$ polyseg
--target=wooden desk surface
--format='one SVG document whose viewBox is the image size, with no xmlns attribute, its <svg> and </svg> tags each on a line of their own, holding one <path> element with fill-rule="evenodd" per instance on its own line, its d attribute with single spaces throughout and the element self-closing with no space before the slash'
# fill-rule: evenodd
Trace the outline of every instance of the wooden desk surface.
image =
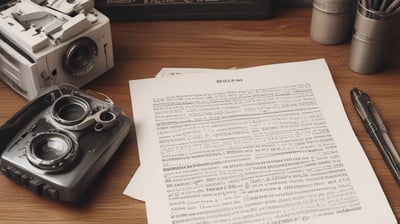
<svg viewBox="0 0 400 224">
<path fill-rule="evenodd" d="M 375 171 L 398 220 L 400 220 L 400 189 L 393 178 L 375 146 L 366 133 L 350 101 L 349 94 L 350 89 L 355 86 L 367 92 L 372 96 L 386 123 L 395 144 L 400 148 L 400 32 L 394 32 L 390 41 L 392 47 L 387 50 L 388 59 L 385 70 L 375 75 L 361 75 L 353 73 L 347 66 L 350 42 L 335 46 L 322 46 L 309 39 L 309 27 L 311 19 L 311 9 L 281 9 L 272 20 L 246 21 L 181 21 L 112 23 L 112 30 L 116 67 L 85 87 L 108 95 L 125 110 L 126 114 L 133 118 L 128 84 L 128 80 L 152 77 L 163 67 L 196 67 L 219 68 L 244 67 L 321 58 L 326 58 L 350 121 Z M 147 222 L 144 203 L 121 195 L 139 164 L 135 134 L 133 129 L 126 141 L 91 189 L 86 201 L 78 206 L 68 205 L 36 196 L 28 190 L 13 183 L 4 176 L 0 174 L 0 223 L 132 223 L 139 224 Z M 5 122 L 27 102 L 0 81 L 0 123 Z"/>
</svg>

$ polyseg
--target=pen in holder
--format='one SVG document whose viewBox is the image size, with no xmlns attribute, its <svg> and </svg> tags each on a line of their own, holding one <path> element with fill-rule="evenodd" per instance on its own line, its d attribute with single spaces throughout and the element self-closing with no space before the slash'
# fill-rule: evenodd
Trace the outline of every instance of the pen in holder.
<svg viewBox="0 0 400 224">
<path fill-rule="evenodd" d="M 384 62 L 385 51 L 387 39 L 389 38 L 389 33 L 393 19 L 393 15 L 397 13 L 399 10 L 390 5 L 373 5 L 375 4 L 369 5 L 368 1 L 364 0 L 360 0 L 358 3 L 357 12 L 354 27 L 354 29 L 349 58 L 349 65 L 350 69 L 357 73 L 364 74 L 370 74 L 375 73 L 382 69 Z M 395 0 L 393 3 L 400 2 Z M 380 1 L 371 1 L 375 3 Z M 386 3 L 391 1 L 382 1 Z"/>
<path fill-rule="evenodd" d="M 356 4 L 356 0 L 314 0 L 313 5 L 312 17 L 311 22 L 310 33 L 311 39 L 318 43 L 326 45 L 332 45 L 341 43 L 345 41 L 350 38 L 354 20 Z"/>
</svg>

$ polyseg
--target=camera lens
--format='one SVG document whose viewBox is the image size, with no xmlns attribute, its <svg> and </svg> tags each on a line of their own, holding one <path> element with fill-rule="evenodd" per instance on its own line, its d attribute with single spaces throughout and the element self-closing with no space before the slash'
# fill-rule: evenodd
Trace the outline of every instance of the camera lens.
<svg viewBox="0 0 400 224">
<path fill-rule="evenodd" d="M 90 107 L 88 103 L 84 99 L 74 96 L 66 96 L 61 98 L 60 98 L 53 104 L 52 117 L 58 122 L 62 124 L 68 125 L 72 125 L 80 123 L 88 114 L 90 110 Z"/>
<path fill-rule="evenodd" d="M 95 65 L 95 59 L 98 55 L 98 51 L 97 46 L 95 42 L 89 38 L 84 37 L 79 39 L 78 39 L 71 43 L 65 52 L 63 61 L 63 65 L 67 72 L 68 72 L 72 75 L 77 76 L 81 76 L 87 74 Z"/>
<path fill-rule="evenodd" d="M 39 141 L 35 146 L 33 150 L 34 154 L 40 159 L 47 160 L 53 160 L 59 158 L 63 156 L 68 152 L 70 147 L 71 147 L 69 141 L 65 141 L 65 139 L 61 138 L 58 136 L 49 136 L 46 138 L 44 138 Z"/>
<path fill-rule="evenodd" d="M 77 142 L 68 136 L 62 133 L 58 132 L 44 132 L 36 135 L 31 141 L 28 148 L 27 157 L 30 162 L 39 168 L 48 170 L 53 169 L 51 170 L 63 168 L 68 165 L 76 158 L 78 146 Z"/>
</svg>

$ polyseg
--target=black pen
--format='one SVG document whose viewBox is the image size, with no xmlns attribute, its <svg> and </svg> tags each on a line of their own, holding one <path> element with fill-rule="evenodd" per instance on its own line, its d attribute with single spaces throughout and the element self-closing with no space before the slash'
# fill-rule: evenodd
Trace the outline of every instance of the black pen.
<svg viewBox="0 0 400 224">
<path fill-rule="evenodd" d="M 356 88 L 353 88 L 350 93 L 352 102 L 354 107 L 362 121 L 365 128 L 377 147 L 393 175 L 397 183 L 400 185 L 400 157 L 391 140 L 388 134 L 387 130 L 380 117 L 375 107 L 367 94 L 361 91 Z"/>
</svg>

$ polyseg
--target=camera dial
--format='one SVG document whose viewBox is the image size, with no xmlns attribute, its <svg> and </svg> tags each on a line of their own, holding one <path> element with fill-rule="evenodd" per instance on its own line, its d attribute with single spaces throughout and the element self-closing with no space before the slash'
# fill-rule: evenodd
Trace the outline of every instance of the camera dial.
<svg viewBox="0 0 400 224">
<path fill-rule="evenodd" d="M 98 49 L 96 43 L 91 39 L 87 37 L 83 37 L 76 40 L 71 43 L 66 50 L 64 55 L 63 62 L 64 67 L 67 72 L 74 76 L 81 76 L 85 75 L 92 70 L 95 65 L 95 60 L 98 55 Z"/>
<path fill-rule="evenodd" d="M 75 139 L 68 135 L 58 131 L 48 131 L 39 133 L 34 136 L 29 143 L 26 154 L 28 159 L 30 163 L 37 167 L 41 169 L 55 171 L 59 171 L 63 170 L 74 161 L 77 156 L 79 147 L 78 143 Z"/>
</svg>

